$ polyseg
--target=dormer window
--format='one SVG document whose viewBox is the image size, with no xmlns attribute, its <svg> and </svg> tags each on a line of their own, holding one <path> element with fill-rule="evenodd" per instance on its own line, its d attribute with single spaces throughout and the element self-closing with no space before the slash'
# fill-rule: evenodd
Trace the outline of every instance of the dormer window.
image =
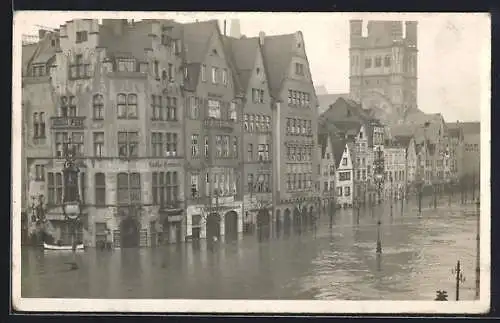
<svg viewBox="0 0 500 323">
<path fill-rule="evenodd" d="M 46 74 L 46 68 L 45 64 L 37 64 L 32 66 L 32 76 L 34 77 L 38 77 L 45 76 Z"/>
<path fill-rule="evenodd" d="M 300 63 L 296 63 L 295 66 L 295 73 L 296 75 L 300 75 L 303 76 L 304 74 L 304 65 Z"/>
<path fill-rule="evenodd" d="M 80 31 L 76 32 L 76 43 L 79 43 L 87 41 L 88 37 L 88 35 L 87 31 Z"/>
</svg>

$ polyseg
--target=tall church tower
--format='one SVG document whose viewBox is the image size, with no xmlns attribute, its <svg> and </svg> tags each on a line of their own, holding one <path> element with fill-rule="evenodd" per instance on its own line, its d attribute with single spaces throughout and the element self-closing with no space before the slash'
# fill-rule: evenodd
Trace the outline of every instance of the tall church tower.
<svg viewBox="0 0 500 323">
<path fill-rule="evenodd" d="M 367 28 L 367 36 L 363 36 L 363 20 L 350 20 L 350 95 L 357 101 L 362 102 L 364 108 L 371 108 L 380 119 L 388 124 L 402 123 L 407 112 L 417 107 L 417 21 L 405 21 L 405 35 L 403 35 L 403 23 L 399 21 L 368 21 Z"/>
</svg>

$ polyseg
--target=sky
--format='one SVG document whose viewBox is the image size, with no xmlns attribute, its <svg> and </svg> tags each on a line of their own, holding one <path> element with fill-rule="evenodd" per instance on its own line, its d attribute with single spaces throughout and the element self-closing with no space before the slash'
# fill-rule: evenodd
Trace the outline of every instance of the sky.
<svg viewBox="0 0 500 323">
<path fill-rule="evenodd" d="M 426 113 L 442 113 L 447 122 L 464 121 L 479 121 L 483 110 L 490 108 L 490 20 L 487 14 L 434 13 L 406 14 L 362 13 L 170 13 L 132 13 L 128 12 L 117 13 L 95 12 L 84 13 L 58 12 L 36 12 L 15 17 L 14 26 L 21 29 L 23 34 L 36 35 L 40 25 L 55 28 L 68 20 L 82 18 L 125 18 L 139 20 L 146 18 L 174 19 L 181 22 L 211 19 L 227 20 L 229 33 L 231 19 L 240 19 L 241 33 L 249 37 L 257 36 L 261 30 L 267 35 L 294 33 L 300 30 L 304 36 L 306 50 L 315 87 L 324 85 L 329 93 L 348 93 L 349 85 L 349 19 L 363 19 L 366 30 L 366 20 L 418 20 L 418 107 Z"/>
</svg>

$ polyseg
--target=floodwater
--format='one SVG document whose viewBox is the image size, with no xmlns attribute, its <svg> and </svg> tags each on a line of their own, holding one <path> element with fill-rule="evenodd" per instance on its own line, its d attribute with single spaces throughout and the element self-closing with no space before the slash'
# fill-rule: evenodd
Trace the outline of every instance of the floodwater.
<svg viewBox="0 0 500 323">
<path fill-rule="evenodd" d="M 389 206 L 378 206 L 373 211 L 361 209 L 358 222 L 357 211 L 347 210 L 338 211 L 334 216 L 322 213 L 315 228 L 311 227 L 299 234 L 292 230 L 289 235 L 273 233 L 268 239 L 260 239 L 258 234 L 241 236 L 238 241 L 209 243 L 205 241 L 150 248 L 104 251 L 91 249 L 75 254 L 79 270 L 69 270 L 68 262 L 73 260 L 71 252 L 44 251 L 30 248 L 22 249 L 22 297 L 93 298 L 186 298 L 209 299 L 292 299 L 351 300 L 433 300 L 437 290 L 447 290 L 450 301 L 455 299 L 455 283 L 452 269 L 460 259 L 466 281 L 461 285 L 460 300 L 473 300 L 475 294 L 476 224 L 477 216 L 474 205 L 449 204 L 443 199 L 437 209 L 430 208 L 427 202 L 419 217 L 414 201 L 404 205 L 403 215 L 401 211 L 401 203 L 394 204 L 392 217 Z M 377 221 L 380 216 L 380 231 L 382 254 L 376 255 Z"/>
</svg>

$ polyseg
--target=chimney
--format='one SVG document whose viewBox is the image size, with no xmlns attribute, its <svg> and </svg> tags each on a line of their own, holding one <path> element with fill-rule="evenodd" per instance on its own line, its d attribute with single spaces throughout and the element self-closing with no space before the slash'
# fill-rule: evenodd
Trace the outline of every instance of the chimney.
<svg viewBox="0 0 500 323">
<path fill-rule="evenodd" d="M 265 33 L 261 31 L 260 33 L 259 31 L 259 42 L 261 46 L 264 46 L 265 37 Z"/>
<path fill-rule="evenodd" d="M 230 30 L 230 34 L 229 36 L 240 39 L 241 37 L 240 23 L 239 19 L 232 19 L 231 22 Z"/>
<path fill-rule="evenodd" d="M 45 36 L 47 32 L 47 30 L 41 29 L 40 28 L 38 32 L 39 40 L 42 40 Z"/>
</svg>

